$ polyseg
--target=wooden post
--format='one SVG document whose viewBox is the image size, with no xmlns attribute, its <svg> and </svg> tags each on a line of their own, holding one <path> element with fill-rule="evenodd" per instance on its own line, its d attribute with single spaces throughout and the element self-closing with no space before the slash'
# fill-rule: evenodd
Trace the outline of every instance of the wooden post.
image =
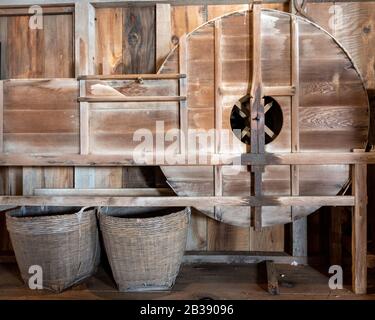
<svg viewBox="0 0 375 320">
<path fill-rule="evenodd" d="M 268 292 L 272 295 L 279 295 L 279 291 L 278 276 L 275 264 L 273 261 L 268 260 L 266 261 L 267 281 L 267 286 Z"/>
<path fill-rule="evenodd" d="M 295 91 L 291 98 L 292 99 L 291 114 L 291 151 L 292 153 L 300 151 L 299 135 L 300 135 L 299 128 L 299 97 L 300 93 L 299 82 L 299 32 L 298 21 L 296 16 L 292 16 L 291 20 L 291 85 Z M 307 218 L 305 217 L 294 220 L 294 207 L 291 208 L 292 216 L 292 256 L 305 257 L 307 256 Z M 290 165 L 291 185 L 291 194 L 294 196 L 299 194 L 299 166 L 295 165 Z M 292 2 L 291 5 L 291 9 L 294 13 L 294 7 Z"/>
<path fill-rule="evenodd" d="M 221 20 L 216 20 L 215 23 L 214 35 L 215 41 L 215 67 L 214 71 L 215 77 L 215 153 L 219 154 L 221 150 L 221 142 L 222 120 L 222 97 L 221 93 L 222 75 L 221 47 L 222 29 Z M 214 175 L 214 196 L 223 196 L 223 190 L 222 166 L 215 166 Z M 215 206 L 215 217 L 220 221 L 221 215 L 220 207 Z"/>
<path fill-rule="evenodd" d="M 186 74 L 186 78 L 179 78 L 179 96 L 187 96 L 187 41 L 186 34 L 180 37 L 179 46 L 179 74 Z M 180 153 L 183 154 L 186 160 L 188 159 L 188 151 L 187 153 L 188 145 L 188 105 L 187 100 L 180 100 L 180 130 L 181 134 L 180 139 Z"/>
<path fill-rule="evenodd" d="M 80 154 L 89 154 L 89 130 L 90 104 L 87 102 L 80 102 Z M 80 97 L 82 97 L 86 96 L 86 81 L 84 80 L 80 80 Z"/>
<path fill-rule="evenodd" d="M 4 135 L 3 130 L 4 126 L 3 124 L 4 116 L 3 118 L 4 110 L 4 90 L 3 81 L 0 81 L 0 152 L 3 152 L 3 137 Z"/>
<path fill-rule="evenodd" d="M 251 36 L 253 40 L 251 56 L 253 61 L 251 70 L 252 74 L 252 80 L 250 94 L 250 113 L 251 135 L 251 153 L 264 153 L 265 138 L 264 133 L 264 107 L 262 101 L 263 95 L 261 67 L 261 2 L 254 2 L 253 6 L 253 10 L 251 30 Z M 262 196 L 262 172 L 264 168 L 260 166 L 251 166 L 251 194 L 255 196 Z M 262 226 L 262 212 L 261 207 L 252 207 L 252 214 L 254 221 L 255 230 L 259 231 Z"/>
<path fill-rule="evenodd" d="M 355 199 L 355 203 L 352 216 L 352 287 L 355 294 L 366 294 L 367 290 L 367 164 L 356 164 L 352 166 L 352 188 Z"/>
</svg>

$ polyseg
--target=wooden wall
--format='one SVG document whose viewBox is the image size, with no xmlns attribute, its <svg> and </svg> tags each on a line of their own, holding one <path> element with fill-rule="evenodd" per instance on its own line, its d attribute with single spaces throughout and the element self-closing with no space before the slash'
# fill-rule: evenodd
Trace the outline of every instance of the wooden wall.
<svg viewBox="0 0 375 320">
<path fill-rule="evenodd" d="M 27 29 L 28 17 L 22 16 L 0 16 L 1 66 L 1 78 L 74 77 L 73 40 L 74 31 L 73 16 L 70 12 L 46 17 L 44 30 L 32 31 Z M 96 39 L 95 72 L 99 74 L 142 73 L 156 73 L 158 42 L 156 36 L 157 11 L 154 5 L 116 8 L 96 8 Z M 166 187 L 160 168 L 33 168 L 1 169 L 0 182 L 1 193 L 12 195 L 31 194 L 34 188 L 46 187 L 51 188 L 81 188 Z M 364 78 L 371 97 L 375 97 L 375 56 L 374 47 L 375 2 L 355 3 L 338 3 L 333 8 L 334 2 L 308 4 L 308 14 L 316 21 L 337 37 L 352 55 Z M 286 244 L 284 226 L 271 227 L 258 232 L 251 229 L 235 227 L 219 223 L 195 212 L 192 220 L 188 244 L 188 250 L 240 250 L 283 251 Z M 246 9 L 248 5 L 200 5 L 182 6 L 171 6 L 171 38 L 167 45 L 176 44 L 183 34 L 192 30 L 210 19 L 235 10 Z M 310 219 L 311 235 L 309 239 L 311 252 L 323 253 L 321 244 L 327 241 L 323 235 L 317 233 L 319 223 L 328 218 L 321 216 L 328 211 L 324 208 L 319 215 L 315 215 Z M 4 230 L 3 215 L 0 215 L 0 251 L 9 249 L 10 245 Z M 370 214 L 375 208 L 375 203 L 372 199 L 373 187 L 370 183 L 369 204 L 369 219 L 371 226 L 375 225 L 374 217 Z M 288 5 L 274 4 L 264 6 L 289 12 Z M 334 217 L 344 215 L 336 213 L 329 224 L 334 227 L 342 223 Z M 375 181 L 375 170 L 370 168 L 370 182 Z M 372 227 L 370 235 L 373 246 L 375 239 L 375 228 Z"/>
<path fill-rule="evenodd" d="M 52 10 L 44 17 L 43 29 L 29 29 L 30 16 L 25 14 L 17 15 L 7 15 L 6 9 L 0 17 L 1 66 L 1 79 L 17 78 L 45 78 L 49 77 L 62 78 L 74 77 L 73 32 L 73 12 L 55 14 Z M 25 168 L 1 168 L 0 177 L 0 193 L 7 195 L 29 195 L 33 193 L 33 189 L 38 187 L 61 188 L 73 187 L 73 168 Z M 0 215 L 0 251 L 9 251 L 11 247 L 5 227 L 4 215 Z M 4 135 L 12 136 L 17 140 L 17 135 L 25 133 L 27 123 L 16 126 L 4 126 Z M 53 112 L 65 114 L 66 110 L 56 110 L 54 106 L 49 106 Z M 29 116 L 38 117 L 39 111 L 35 110 Z M 4 110 L 4 112 L 22 112 L 22 105 L 20 110 Z M 37 135 L 37 128 L 34 129 Z"/>
<path fill-rule="evenodd" d="M 309 3 L 306 8 L 308 16 L 315 22 L 323 27 L 337 39 L 344 47 L 353 59 L 363 78 L 369 96 L 371 112 L 371 128 L 369 138 L 370 142 L 374 145 L 375 141 L 374 113 L 375 109 L 375 2 L 330 2 L 326 3 Z M 350 211 L 346 209 L 341 209 L 335 208 L 332 210 L 323 209 L 320 214 L 316 214 L 309 217 L 310 237 L 309 235 L 310 244 L 309 249 L 312 254 L 330 255 L 330 262 L 333 263 L 341 262 L 349 254 L 351 249 L 350 245 L 351 227 Z M 372 164 L 368 169 L 368 218 L 369 244 L 368 248 L 370 252 L 374 252 L 375 248 L 375 183 L 375 168 Z"/>
</svg>

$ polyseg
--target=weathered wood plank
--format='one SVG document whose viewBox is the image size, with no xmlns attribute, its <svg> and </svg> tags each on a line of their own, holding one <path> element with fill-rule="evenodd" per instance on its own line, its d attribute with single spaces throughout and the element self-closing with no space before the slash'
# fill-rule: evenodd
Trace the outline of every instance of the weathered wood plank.
<svg viewBox="0 0 375 320">
<path fill-rule="evenodd" d="M 359 165 L 355 165 L 352 169 L 352 184 L 354 199 L 354 205 L 352 219 L 352 285 L 353 291 L 357 294 L 366 294 L 367 290 L 367 189 L 366 185 L 367 177 L 367 166 L 363 164 Z"/>
<path fill-rule="evenodd" d="M 162 64 L 169 53 L 172 47 L 172 43 L 171 41 L 172 37 L 171 30 L 171 9 L 170 4 L 156 4 L 156 70 L 158 70 Z"/>
<path fill-rule="evenodd" d="M 30 7 L 24 8 L 19 8 L 15 7 L 11 8 L 1 8 L 0 6 L 0 16 L 21 16 L 19 15 L 28 16 L 36 14 L 35 13 L 32 9 L 30 12 Z M 42 6 L 43 11 L 43 15 L 60 15 L 64 14 L 73 13 L 74 11 L 74 7 L 72 6 L 63 6 L 65 7 L 59 6 Z"/>
<path fill-rule="evenodd" d="M 4 94 L 3 81 L 0 81 L 0 151 L 3 152 L 3 143 L 4 125 Z"/>
<path fill-rule="evenodd" d="M 155 56 L 156 52 L 155 48 L 155 33 L 156 29 L 155 24 L 155 6 L 140 7 L 134 6 L 123 8 L 123 34 L 122 38 L 123 42 L 123 53 L 122 53 L 124 68 L 123 73 L 136 73 L 143 69 L 143 73 L 155 73 L 156 70 L 155 65 Z"/>
<path fill-rule="evenodd" d="M 278 275 L 275 264 L 275 262 L 270 260 L 266 260 L 265 263 L 266 263 L 267 279 L 267 286 L 268 292 L 272 295 L 277 295 L 281 292 L 279 292 Z"/>
<path fill-rule="evenodd" d="M 99 96 L 95 97 L 79 97 L 78 100 L 79 102 L 98 103 L 106 102 L 110 103 L 117 102 L 157 102 L 180 101 L 184 101 L 186 100 L 186 96 L 125 96 Z"/>
<path fill-rule="evenodd" d="M 107 74 L 105 75 L 87 75 L 78 77 L 78 80 L 162 80 L 175 79 L 186 78 L 186 74 L 117 74 L 109 75 L 111 74 Z"/>
<path fill-rule="evenodd" d="M 207 162 L 204 164 L 186 162 L 173 164 L 173 166 L 184 166 L 188 163 L 191 166 L 200 166 L 240 164 L 242 159 L 242 165 L 328 165 L 351 164 L 375 164 L 375 152 L 359 153 L 343 152 L 345 153 L 322 153 L 318 155 L 314 154 L 312 158 L 310 153 L 278 153 L 276 154 L 268 153 L 261 155 L 244 154 L 240 156 L 234 155 L 207 155 Z M 0 166 L 128 166 L 159 165 L 168 166 L 168 163 L 161 163 L 153 161 L 149 162 L 136 163 L 132 154 L 116 155 L 103 155 L 55 154 L 50 154 L 44 155 L 40 154 L 6 153 L 0 154 Z"/>
<path fill-rule="evenodd" d="M 256 251 L 240 251 L 234 252 L 222 251 L 202 252 L 196 251 L 192 252 L 187 250 L 183 259 L 184 263 L 222 263 L 229 264 L 246 263 L 244 264 L 253 263 L 259 263 L 264 261 L 271 260 L 278 264 L 290 264 L 294 261 L 302 265 L 306 265 L 307 263 L 306 259 L 297 257 L 290 256 L 282 252 L 277 253 L 276 251 L 275 253 Z"/>
<path fill-rule="evenodd" d="M 127 188 L 123 189 L 117 188 L 99 188 L 83 189 L 79 188 L 69 189 L 58 188 L 52 189 L 47 187 L 42 189 L 40 188 L 35 188 L 33 195 L 38 196 L 79 196 L 142 196 L 167 196 L 173 195 L 173 191 L 167 188 Z"/>
<path fill-rule="evenodd" d="M 45 205 L 56 206 L 106 206 L 153 207 L 164 206 L 168 207 L 181 206 L 212 207 L 216 205 L 225 206 L 329 206 L 333 205 L 338 206 L 354 206 L 355 202 L 355 196 L 286 196 L 234 197 L 229 196 L 219 197 L 180 197 L 176 196 L 172 197 L 167 196 L 159 197 L 99 197 L 83 196 L 79 197 L 71 196 L 33 196 L 29 197 L 15 196 L 0 196 L 0 205 L 20 205 L 41 206 Z"/>
<path fill-rule="evenodd" d="M 264 108 L 262 102 L 263 93 L 262 82 L 262 63 L 261 58 L 262 54 L 261 35 L 262 26 L 261 11 L 261 3 L 254 3 L 252 10 L 252 24 L 249 23 L 252 41 L 251 53 L 252 63 L 249 74 L 252 74 L 250 97 L 250 119 L 251 133 L 250 137 L 251 141 L 251 153 L 264 153 L 265 138 L 264 131 Z M 253 166 L 251 168 L 251 194 L 255 196 L 260 196 L 262 193 L 262 175 L 263 167 Z M 255 230 L 258 231 L 262 228 L 262 209 L 259 207 L 252 207 L 253 223 Z"/>
</svg>

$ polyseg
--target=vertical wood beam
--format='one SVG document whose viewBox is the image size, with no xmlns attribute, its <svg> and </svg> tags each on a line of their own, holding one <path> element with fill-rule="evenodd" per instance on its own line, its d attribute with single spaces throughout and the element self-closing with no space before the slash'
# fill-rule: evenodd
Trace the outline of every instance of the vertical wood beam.
<svg viewBox="0 0 375 320">
<path fill-rule="evenodd" d="M 75 76 L 95 74 L 95 9 L 89 0 L 80 0 L 75 3 L 74 26 L 75 24 Z M 80 154 L 89 154 L 89 145 L 88 141 L 89 137 L 88 133 L 89 127 L 89 103 L 80 102 Z M 86 181 L 95 181 L 96 168 L 75 167 L 74 171 L 74 187 L 78 187 L 87 186 Z M 80 95 L 85 96 L 85 84 L 82 80 L 80 83 Z"/>
<path fill-rule="evenodd" d="M 290 25 L 291 31 L 291 84 L 295 89 L 295 93 L 291 98 L 291 152 L 300 152 L 300 143 L 299 138 L 300 134 L 299 129 L 299 103 L 300 90 L 299 81 L 300 83 L 299 74 L 299 30 L 298 21 L 296 16 L 292 16 Z M 293 256 L 307 256 L 307 218 L 305 217 L 295 220 L 294 209 L 292 206 L 291 210 L 292 218 L 292 252 Z M 299 165 L 290 165 L 291 183 L 291 194 L 297 196 L 300 192 L 299 188 L 300 174 Z"/>
<path fill-rule="evenodd" d="M 74 23 L 75 37 L 75 71 L 76 77 L 83 75 L 87 75 L 94 74 L 95 56 L 95 9 L 91 3 L 87 0 L 80 0 L 75 3 Z"/>
<path fill-rule="evenodd" d="M 171 49 L 171 37 L 172 36 L 171 29 L 171 11 L 170 4 L 156 4 L 156 70 L 158 71 Z"/>
<path fill-rule="evenodd" d="M 357 164 L 352 166 L 352 191 L 355 198 L 355 205 L 353 209 L 352 220 L 352 285 L 354 293 L 359 294 L 366 294 L 367 290 L 367 164 Z"/>
<path fill-rule="evenodd" d="M 264 153 L 265 138 L 264 135 L 264 107 L 262 101 L 263 95 L 261 61 L 261 2 L 254 2 L 252 13 L 252 24 L 249 23 L 249 28 L 251 28 L 250 37 L 252 37 L 252 52 L 251 56 L 253 61 L 249 75 L 252 73 L 252 80 L 250 94 L 250 117 L 251 131 L 251 153 Z M 251 193 L 255 196 L 262 196 L 262 172 L 264 168 L 259 166 L 251 166 Z M 262 226 L 262 212 L 261 207 L 251 207 L 255 230 L 259 231 Z"/>
<path fill-rule="evenodd" d="M 3 152 L 3 143 L 4 131 L 3 133 L 4 125 L 3 123 L 4 119 L 4 90 L 3 81 L 0 81 L 0 152 Z"/>
<path fill-rule="evenodd" d="M 222 73 L 221 50 L 222 26 L 221 20 L 215 20 L 214 37 L 214 44 L 215 48 L 214 57 L 215 61 L 214 72 L 215 86 L 214 90 L 215 94 L 215 153 L 218 154 L 221 152 L 221 142 L 222 120 L 222 97 L 221 93 Z M 222 166 L 215 166 L 214 171 L 214 196 L 223 196 L 223 187 Z M 220 220 L 221 216 L 221 212 L 220 207 L 215 206 L 215 217 Z"/>
<path fill-rule="evenodd" d="M 87 102 L 80 102 L 80 154 L 89 154 L 89 130 L 90 104 Z M 84 80 L 80 80 L 80 96 L 82 97 L 86 96 L 86 81 Z"/>
<path fill-rule="evenodd" d="M 186 78 L 179 78 L 179 92 L 180 96 L 187 96 L 187 77 L 188 79 L 187 70 L 187 42 L 186 33 L 180 37 L 179 44 L 179 74 L 186 74 Z M 180 102 L 180 129 L 181 133 L 180 140 L 180 153 L 184 155 L 186 160 L 189 157 L 187 152 L 188 148 L 188 99 L 185 100 Z"/>
<path fill-rule="evenodd" d="M 267 282 L 267 286 L 268 292 L 272 295 L 279 295 L 279 290 L 278 275 L 276 267 L 274 262 L 269 260 L 266 261 Z"/>
</svg>

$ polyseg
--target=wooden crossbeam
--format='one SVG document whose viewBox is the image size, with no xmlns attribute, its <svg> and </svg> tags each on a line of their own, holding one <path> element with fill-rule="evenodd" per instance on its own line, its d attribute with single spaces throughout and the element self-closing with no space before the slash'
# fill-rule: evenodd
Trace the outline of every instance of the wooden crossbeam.
<svg viewBox="0 0 375 320">
<path fill-rule="evenodd" d="M 136 162 L 132 154 L 118 155 L 90 154 L 85 155 L 75 154 L 44 154 L 4 153 L 0 153 L 0 166 L 99 166 L 153 166 L 157 165 L 170 166 L 203 166 L 240 164 L 245 165 L 332 165 L 355 164 L 375 164 L 375 152 L 363 152 L 355 153 L 351 152 L 335 153 L 326 153 L 314 154 L 306 152 L 300 152 L 296 153 L 276 153 L 254 154 L 231 155 L 219 154 L 208 154 L 206 158 L 206 162 L 201 164 L 197 162 L 191 163 L 186 162 L 178 163 L 172 163 L 151 161 L 150 163 Z"/>
<path fill-rule="evenodd" d="M 264 196 L 256 197 L 252 196 L 248 197 L 230 196 L 214 197 L 191 197 L 169 196 L 154 196 L 146 197 L 142 196 L 138 197 L 134 196 L 78 196 L 0 196 L 0 206 L 89 206 L 150 207 L 184 207 L 191 206 L 205 208 L 203 207 L 226 206 L 307 206 L 353 206 L 355 203 L 355 196 Z"/>
<path fill-rule="evenodd" d="M 79 97 L 78 100 L 80 102 L 96 103 L 109 102 L 159 102 L 180 101 L 184 101 L 186 100 L 186 96 L 122 96 L 124 97 L 118 96 L 102 96 L 98 97 Z"/>
<path fill-rule="evenodd" d="M 78 77 L 78 80 L 140 80 L 138 79 L 147 80 L 169 80 L 186 78 L 186 74 L 118 74 L 114 75 L 86 75 Z"/>
</svg>

